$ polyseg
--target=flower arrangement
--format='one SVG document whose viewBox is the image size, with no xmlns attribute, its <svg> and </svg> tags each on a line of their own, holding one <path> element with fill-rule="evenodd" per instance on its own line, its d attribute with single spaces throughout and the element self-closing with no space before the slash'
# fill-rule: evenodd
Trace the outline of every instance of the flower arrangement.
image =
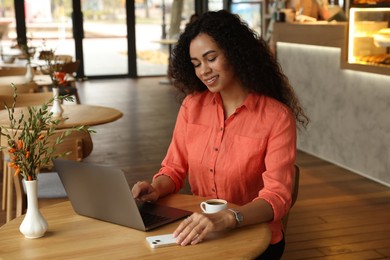
<svg viewBox="0 0 390 260">
<path fill-rule="evenodd" d="M 50 49 L 51 50 L 42 51 L 40 54 L 40 59 L 41 59 L 45 60 L 46 64 L 46 69 L 44 72 L 48 74 L 50 76 L 54 88 L 57 88 L 61 86 L 65 86 L 69 83 L 66 79 L 66 73 L 61 71 L 63 65 L 61 64 L 55 56 L 54 51 Z"/>
<path fill-rule="evenodd" d="M 46 64 L 45 73 L 49 75 L 52 82 L 52 88 L 54 100 L 51 110 L 54 117 L 58 118 L 62 118 L 63 109 L 61 105 L 62 101 L 57 98 L 61 93 L 59 87 L 64 85 L 64 87 L 68 86 L 68 82 L 66 78 L 67 74 L 61 71 L 63 66 L 63 64 L 58 61 L 52 49 L 47 50 L 40 51 L 40 57 L 38 58 L 45 60 Z M 69 89 L 66 88 L 62 93 L 69 93 Z"/>
<path fill-rule="evenodd" d="M 28 107 L 28 118 L 22 112 L 19 118 L 15 117 L 15 106 L 17 98 L 16 86 L 12 85 L 14 90 L 13 99 L 13 103 L 11 107 L 5 106 L 9 116 L 10 124 L 8 128 L 1 126 L 1 135 L 7 138 L 7 146 L 0 149 L 8 149 L 10 160 L 9 166 L 15 169 L 15 175 L 20 174 L 26 180 L 36 180 L 40 168 L 49 164 L 52 160 L 69 154 L 69 152 L 61 154 L 55 154 L 56 149 L 56 145 L 61 143 L 73 131 L 82 131 L 95 132 L 83 126 L 70 129 L 64 132 L 56 139 L 54 143 L 49 143 L 49 137 L 53 135 L 56 127 L 60 123 L 61 119 L 54 119 L 49 111 L 49 104 L 53 102 L 54 97 L 39 107 Z M 60 96 L 59 99 L 68 100 L 73 98 L 68 96 Z"/>
</svg>

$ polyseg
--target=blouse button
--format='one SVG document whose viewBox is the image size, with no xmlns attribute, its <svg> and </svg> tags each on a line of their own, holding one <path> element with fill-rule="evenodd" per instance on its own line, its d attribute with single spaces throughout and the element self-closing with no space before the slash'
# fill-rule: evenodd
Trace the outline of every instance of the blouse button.
<svg viewBox="0 0 390 260">
<path fill-rule="evenodd" d="M 213 171 L 213 169 L 210 169 L 211 174 Z"/>
<path fill-rule="evenodd" d="M 214 148 L 215 151 L 218 151 L 218 148 Z"/>
</svg>

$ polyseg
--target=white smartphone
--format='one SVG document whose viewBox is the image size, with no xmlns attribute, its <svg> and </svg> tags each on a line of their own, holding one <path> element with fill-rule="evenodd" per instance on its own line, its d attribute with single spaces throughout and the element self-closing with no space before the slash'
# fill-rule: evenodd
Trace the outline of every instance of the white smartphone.
<svg viewBox="0 0 390 260">
<path fill-rule="evenodd" d="M 146 240 L 151 248 L 157 248 L 170 246 L 177 245 L 176 240 L 177 239 L 173 237 L 173 234 L 165 234 L 167 235 L 162 235 L 152 236 L 146 237 Z"/>
</svg>

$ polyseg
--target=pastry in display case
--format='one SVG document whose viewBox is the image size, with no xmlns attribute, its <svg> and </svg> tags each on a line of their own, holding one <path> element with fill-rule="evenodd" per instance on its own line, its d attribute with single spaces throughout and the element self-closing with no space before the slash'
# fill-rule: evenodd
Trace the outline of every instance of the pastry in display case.
<svg viewBox="0 0 390 260">
<path fill-rule="evenodd" d="M 352 6 L 349 11 L 348 54 L 348 63 L 353 64 L 359 64 L 375 66 L 385 66 L 390 68 L 390 0 L 379 0 L 373 1 L 360 0 L 354 1 L 355 5 Z"/>
<path fill-rule="evenodd" d="M 374 35 L 374 44 L 378 47 L 390 47 L 390 28 L 383 28 L 385 29 L 381 29 L 376 33 Z"/>
</svg>

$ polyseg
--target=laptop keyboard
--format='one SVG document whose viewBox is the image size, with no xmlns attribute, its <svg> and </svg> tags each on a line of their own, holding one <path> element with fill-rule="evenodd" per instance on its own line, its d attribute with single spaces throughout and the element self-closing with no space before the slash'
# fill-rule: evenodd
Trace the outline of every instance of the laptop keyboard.
<svg viewBox="0 0 390 260">
<path fill-rule="evenodd" d="M 157 223 L 168 220 L 169 218 L 162 216 L 153 214 L 146 212 L 140 212 L 141 214 L 142 220 L 143 218 L 144 224 L 145 226 L 149 226 L 155 223 Z"/>
</svg>

